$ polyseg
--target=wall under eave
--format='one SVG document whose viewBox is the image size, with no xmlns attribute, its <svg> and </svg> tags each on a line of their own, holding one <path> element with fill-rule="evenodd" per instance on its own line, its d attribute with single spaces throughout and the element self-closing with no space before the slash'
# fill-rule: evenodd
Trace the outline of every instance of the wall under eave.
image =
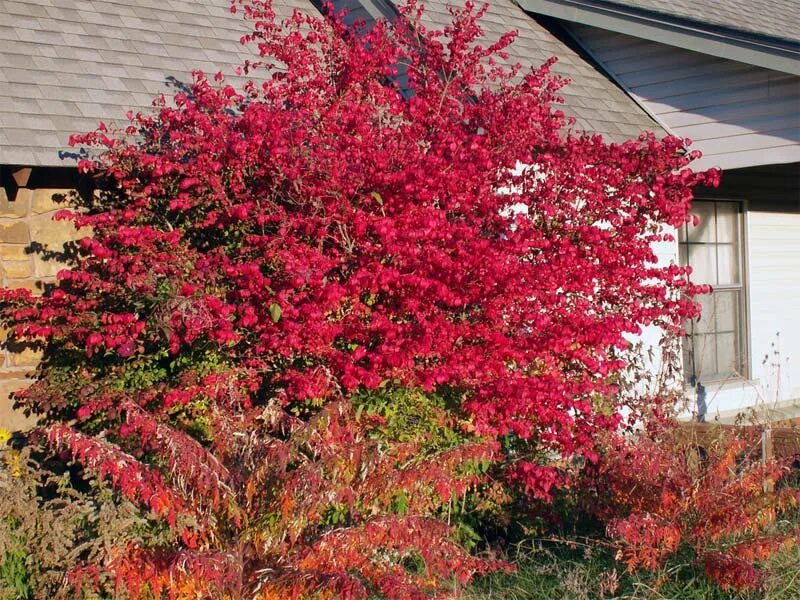
<svg viewBox="0 0 800 600">
<path fill-rule="evenodd" d="M 695 166 L 705 168 L 714 166 L 730 169 L 761 165 L 796 162 L 800 160 L 800 77 L 695 52 L 593 27 L 574 24 L 569 27 L 579 41 L 614 79 L 624 87 L 663 124 L 677 135 L 694 140 L 693 148 L 701 150 L 704 156 Z"/>
<path fill-rule="evenodd" d="M 747 306 L 747 324 L 746 331 L 748 372 L 727 381 L 706 383 L 703 400 L 699 402 L 695 390 L 685 387 L 689 402 L 684 416 L 688 418 L 703 412 L 706 421 L 733 422 L 738 414 L 746 414 L 754 409 L 760 419 L 776 421 L 800 416 L 800 163 L 731 170 L 725 172 L 719 189 L 696 189 L 697 199 L 722 199 L 743 201 L 744 223 L 745 283 Z M 673 241 L 654 244 L 660 266 L 678 262 L 678 243 Z M 640 339 L 657 356 L 662 331 L 654 327 L 648 327 Z"/>
<path fill-rule="evenodd" d="M 34 168 L 21 187 L 14 185 L 10 167 L 0 164 L 0 218 L 0 286 L 13 289 L 26 288 L 37 294 L 41 294 L 65 265 L 58 260 L 58 254 L 63 252 L 65 243 L 84 237 L 86 233 L 77 232 L 71 222 L 53 220 L 55 212 L 64 206 L 57 201 L 81 183 L 76 169 L 54 168 Z M 13 402 L 9 397 L 13 392 L 29 385 L 41 355 L 36 349 L 8 342 L 9 331 L 0 329 L 0 427 L 12 430 L 24 429 L 35 422 L 13 408 Z"/>
<path fill-rule="evenodd" d="M 751 346 L 751 372 L 761 380 L 768 401 L 800 400 L 800 211 L 777 212 L 753 202 L 747 214 L 747 231 L 749 238 L 749 283 Z"/>
<path fill-rule="evenodd" d="M 748 361 L 750 369 L 747 379 L 729 382 L 707 391 L 708 414 L 710 419 L 718 414 L 729 417 L 738 410 L 751 406 L 764 410 L 774 419 L 800 416 L 800 163 L 724 171 L 721 186 L 713 190 L 697 190 L 697 197 L 740 200 L 744 202 L 745 216 L 746 289 L 748 321 Z"/>
</svg>

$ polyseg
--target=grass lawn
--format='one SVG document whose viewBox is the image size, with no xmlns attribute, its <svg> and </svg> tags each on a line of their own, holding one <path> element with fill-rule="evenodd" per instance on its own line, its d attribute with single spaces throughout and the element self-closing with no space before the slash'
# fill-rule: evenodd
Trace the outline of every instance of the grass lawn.
<svg viewBox="0 0 800 600">
<path fill-rule="evenodd" d="M 774 558 L 770 564 L 770 572 L 761 591 L 745 594 L 724 591 L 707 579 L 703 572 L 679 560 L 672 561 L 657 573 L 627 573 L 623 565 L 616 563 L 607 551 L 580 545 L 574 549 L 543 546 L 520 552 L 515 562 L 518 570 L 512 574 L 496 574 L 479 579 L 463 596 L 463 600 L 720 600 L 800 600 L 800 551 L 796 548 Z"/>
</svg>

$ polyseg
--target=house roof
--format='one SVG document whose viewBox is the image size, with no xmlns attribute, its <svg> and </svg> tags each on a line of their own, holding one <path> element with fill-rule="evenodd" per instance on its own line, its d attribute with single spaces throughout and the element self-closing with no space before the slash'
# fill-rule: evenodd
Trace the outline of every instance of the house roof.
<svg viewBox="0 0 800 600">
<path fill-rule="evenodd" d="M 126 111 L 147 109 L 155 96 L 190 80 L 192 70 L 199 69 L 212 74 L 220 70 L 228 75 L 247 58 L 252 58 L 252 51 L 239 44 L 240 37 L 251 29 L 240 14 L 231 14 L 227 0 L 0 0 L 0 164 L 71 166 L 67 141 L 72 133 L 93 130 L 101 120 L 124 124 Z M 306 0 L 280 0 L 275 7 L 280 14 L 288 15 L 293 8 L 314 10 Z"/>
<path fill-rule="evenodd" d="M 518 37 L 509 49 L 508 64 L 521 63 L 524 67 L 537 66 L 553 56 L 559 57 L 553 68 L 554 72 L 569 79 L 571 83 L 559 92 L 564 99 L 564 113 L 576 119 L 575 129 L 599 133 L 612 140 L 619 141 L 638 137 L 643 131 L 650 130 L 664 136 L 664 130 L 624 91 L 609 79 L 605 73 L 527 14 L 512 0 L 490 0 L 488 10 L 480 24 L 489 41 L 493 42 L 510 30 L 517 30 Z M 440 28 L 450 22 L 448 6 L 459 5 L 459 0 L 427 0 L 425 16 L 428 25 Z"/>
<path fill-rule="evenodd" d="M 193 69 L 230 74 L 252 53 L 238 43 L 242 34 L 250 30 L 240 14 L 232 15 L 225 0 L 0 0 L 0 119 L 0 164 L 35 166 L 71 166 L 75 157 L 66 144 L 71 133 L 93 130 L 101 120 L 124 125 L 126 111 L 147 109 L 155 96 L 188 80 Z M 561 59 L 554 70 L 574 81 L 563 93 L 566 113 L 577 119 L 577 128 L 603 134 L 615 140 L 629 139 L 648 129 L 662 133 L 657 124 L 613 82 L 509 0 L 493 0 L 482 25 L 489 37 L 494 39 L 509 29 L 519 29 L 520 35 L 511 52 L 511 59 L 527 66 L 538 65 L 554 54 Z M 447 0 L 427 0 L 427 17 L 434 26 L 448 22 Z M 294 9 L 315 11 L 310 0 L 274 0 L 275 11 L 286 16 Z"/>
<path fill-rule="evenodd" d="M 793 74 L 800 75 L 800 6 L 796 0 L 516 0 L 527 11 L 567 21 L 588 25 L 753 65 Z"/>
<path fill-rule="evenodd" d="M 800 3 L 796 0 L 614 0 L 607 3 L 655 12 L 672 17 L 690 20 L 703 24 L 731 29 L 795 43 L 800 42 Z"/>
</svg>

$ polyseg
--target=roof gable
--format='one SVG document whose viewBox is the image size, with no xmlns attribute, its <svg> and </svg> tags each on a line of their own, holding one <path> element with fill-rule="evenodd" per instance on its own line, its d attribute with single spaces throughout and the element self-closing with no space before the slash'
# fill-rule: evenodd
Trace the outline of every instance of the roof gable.
<svg viewBox="0 0 800 600">
<path fill-rule="evenodd" d="M 800 77 L 781 72 L 708 55 L 594 27 L 572 24 L 570 32 L 603 66 L 605 70 L 667 128 L 677 135 L 694 141 L 692 148 L 704 153 L 694 168 L 717 166 L 728 169 L 768 164 L 789 163 L 800 161 Z"/>
</svg>

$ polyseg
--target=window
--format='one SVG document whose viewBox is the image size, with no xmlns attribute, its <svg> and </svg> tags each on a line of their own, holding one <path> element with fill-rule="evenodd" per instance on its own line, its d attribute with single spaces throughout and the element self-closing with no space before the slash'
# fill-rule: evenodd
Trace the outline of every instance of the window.
<svg viewBox="0 0 800 600">
<path fill-rule="evenodd" d="M 701 317 L 686 324 L 687 336 L 683 351 L 685 377 L 692 385 L 741 377 L 746 375 L 745 304 L 742 239 L 743 235 L 742 203 L 730 201 L 694 201 L 692 212 L 700 218 L 699 225 L 685 224 L 679 232 L 680 263 L 690 265 L 693 270 L 690 278 L 694 283 L 711 285 L 714 293 L 696 298 L 702 307 Z"/>
</svg>

